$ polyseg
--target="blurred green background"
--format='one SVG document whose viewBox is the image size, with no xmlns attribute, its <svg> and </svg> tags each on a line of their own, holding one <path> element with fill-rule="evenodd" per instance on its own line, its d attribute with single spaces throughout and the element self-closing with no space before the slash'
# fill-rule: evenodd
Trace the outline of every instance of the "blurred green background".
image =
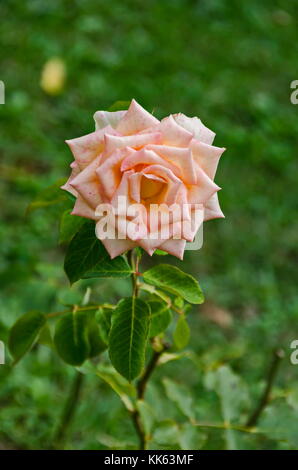
<svg viewBox="0 0 298 470">
<path fill-rule="evenodd" d="M 40 210 L 26 216 L 26 207 L 41 189 L 68 175 L 71 155 L 63 140 L 93 131 L 92 114 L 99 109 L 107 109 L 114 101 L 135 99 L 159 118 L 178 112 L 198 117 L 217 134 L 215 144 L 228 148 L 221 159 L 216 181 L 223 189 L 219 197 L 226 219 L 210 221 L 204 225 L 204 246 L 199 252 L 187 252 L 183 263 L 169 257 L 154 261 L 172 262 L 198 277 L 206 297 L 206 305 L 192 308 L 189 318 L 192 332 L 191 344 L 184 359 L 169 362 L 160 367 L 148 389 L 148 401 L 153 404 L 160 422 L 156 426 L 154 448 L 298 449 L 298 367 L 290 364 L 290 342 L 298 337 L 297 262 L 298 258 L 297 177 L 297 158 L 298 108 L 290 102 L 290 81 L 297 79 L 297 1 L 146 0 L 112 0 L 108 2 L 92 0 L 29 0 L 7 0 L 0 3 L 1 29 L 0 78 L 6 85 L 6 104 L 0 106 L 1 131 L 0 148 L 1 191 L 0 262 L 1 295 L 0 312 L 0 339 L 6 341 L 8 329 L 20 314 L 33 309 L 49 312 L 63 308 L 62 304 L 77 302 L 88 285 L 92 286 L 92 301 L 115 300 L 128 293 L 129 282 L 79 282 L 70 289 L 63 268 L 64 247 L 58 246 L 58 222 L 54 208 Z M 38 346 L 12 369 L 7 351 L 7 365 L 0 365 L 0 448 L 44 448 L 57 424 L 74 372 L 45 346 Z M 137 440 L 127 412 L 115 394 L 99 378 L 86 378 L 77 412 L 66 437 L 65 447 L 78 449 L 134 446 Z M 273 350 L 281 348 L 285 351 L 267 407 L 260 420 L 261 433 L 229 432 L 219 429 L 193 429 L 179 406 L 167 398 L 161 378 L 166 376 L 181 386 L 199 421 L 219 423 L 228 420 L 243 426 L 264 388 Z M 66 70 L 66 84 L 53 95 L 39 84 L 46 63 L 56 57 L 61 60 Z M 216 385 L 218 367 L 224 364 L 224 377 L 232 385 L 227 393 Z"/>
</svg>

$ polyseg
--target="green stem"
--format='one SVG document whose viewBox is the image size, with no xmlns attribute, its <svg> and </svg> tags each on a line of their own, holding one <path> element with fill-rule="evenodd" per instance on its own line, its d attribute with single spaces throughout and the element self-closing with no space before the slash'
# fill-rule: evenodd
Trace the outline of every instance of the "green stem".
<svg viewBox="0 0 298 470">
<path fill-rule="evenodd" d="M 60 420 L 60 422 L 57 428 L 52 441 L 54 448 L 58 447 L 60 448 L 65 440 L 68 428 L 74 416 L 81 391 L 83 382 L 83 374 L 77 371 L 71 386 L 70 391 L 65 403 Z"/>
<path fill-rule="evenodd" d="M 248 428 L 254 427 L 257 423 L 263 411 L 269 402 L 270 400 L 270 396 L 272 388 L 280 363 L 284 356 L 284 350 L 278 350 L 273 352 L 273 356 L 270 368 L 269 369 L 265 388 L 263 393 L 255 409 L 247 421 L 246 426 Z"/>
</svg>

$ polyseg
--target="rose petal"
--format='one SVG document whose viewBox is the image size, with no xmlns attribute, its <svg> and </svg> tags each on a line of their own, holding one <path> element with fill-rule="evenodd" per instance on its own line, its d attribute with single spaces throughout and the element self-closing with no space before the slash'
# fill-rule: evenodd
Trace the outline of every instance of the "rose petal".
<svg viewBox="0 0 298 470">
<path fill-rule="evenodd" d="M 196 204 L 203 203 L 207 202 L 214 193 L 221 189 L 219 186 L 214 183 L 200 167 L 196 164 L 195 164 L 197 176 L 197 184 L 189 187 L 187 200 L 191 204 Z"/>
<path fill-rule="evenodd" d="M 183 184 L 181 180 L 175 176 L 173 172 L 167 168 L 160 165 L 151 165 L 142 170 L 143 174 L 151 174 L 163 178 L 168 182 L 168 186 L 166 194 L 164 198 L 163 202 L 170 205 L 176 202 L 177 195 L 181 185 Z"/>
<path fill-rule="evenodd" d="M 72 168 L 71 173 L 71 174 L 66 182 L 61 188 L 62 189 L 67 191 L 75 196 L 79 195 L 78 194 L 77 192 L 70 184 L 76 176 L 80 173 L 80 169 L 77 163 L 75 161 L 71 163 L 70 167 Z"/>
<path fill-rule="evenodd" d="M 115 129 L 119 123 L 122 118 L 123 118 L 127 111 L 125 110 L 121 110 L 119 111 L 112 112 L 106 111 L 96 111 L 93 117 L 94 117 L 96 128 L 96 130 L 101 129 L 107 126 L 110 126 Z"/>
<path fill-rule="evenodd" d="M 127 153 L 123 150 L 116 149 L 116 151 L 112 154 L 96 169 L 96 173 L 101 184 L 107 197 L 111 199 L 121 181 L 122 174 L 120 169 L 122 161 Z M 127 152 L 130 154 L 128 149 Z"/>
<path fill-rule="evenodd" d="M 225 218 L 225 217 L 220 207 L 218 199 L 218 194 L 216 193 L 204 204 L 205 208 L 205 212 L 204 219 L 205 221 L 217 218 Z"/>
<path fill-rule="evenodd" d="M 200 119 L 196 117 L 190 118 L 181 113 L 173 115 L 175 121 L 181 126 L 188 131 L 198 140 L 207 144 L 211 145 L 215 137 L 215 133 L 209 129 L 202 123 Z"/>
<path fill-rule="evenodd" d="M 177 123 L 174 119 L 172 115 L 168 117 L 163 119 L 160 123 L 157 129 L 161 131 L 163 139 L 162 138 L 163 144 L 167 145 L 167 144 L 180 147 L 186 147 L 190 142 L 192 138 L 192 134 L 179 125 Z"/>
<path fill-rule="evenodd" d="M 139 134 L 128 136 L 117 136 L 109 134 L 105 135 L 105 155 L 115 151 L 117 149 L 128 147 L 130 147 L 138 149 L 148 144 L 152 143 L 156 143 L 160 142 L 161 136 L 161 132 L 151 132 L 153 133 Z"/>
<path fill-rule="evenodd" d="M 96 220 L 99 218 L 95 216 L 95 210 L 87 204 L 87 203 L 79 194 L 78 196 L 73 209 L 71 213 L 73 215 L 79 216 L 91 219 Z"/>
<path fill-rule="evenodd" d="M 176 147 L 163 145 L 148 145 L 147 148 L 152 150 L 166 159 L 175 165 L 179 167 L 182 179 L 188 184 L 196 184 L 196 176 L 192 154 L 191 149 L 187 148 Z"/>
<path fill-rule="evenodd" d="M 130 240 L 113 239 L 103 239 L 105 240 L 101 240 L 101 241 L 105 247 L 105 248 L 108 252 L 111 258 L 112 259 L 133 248 L 139 245 L 136 243 Z"/>
<path fill-rule="evenodd" d="M 214 146 L 212 146 L 194 139 L 191 142 L 191 147 L 194 159 L 210 178 L 214 180 L 214 178 L 219 160 L 222 154 L 225 150 L 225 148 L 221 148 Z"/>
<path fill-rule="evenodd" d="M 145 129 L 159 124 L 159 121 L 147 111 L 133 99 L 130 104 L 129 108 L 117 126 L 117 130 L 121 133 L 125 135 L 130 135 L 136 133 Z"/>
<path fill-rule="evenodd" d="M 184 251 L 185 249 L 186 241 L 182 239 L 181 240 L 177 240 L 169 239 L 159 246 L 159 250 L 160 249 L 182 260 L 183 260 Z"/>
<path fill-rule="evenodd" d="M 148 150 L 149 147 L 155 147 L 155 145 L 148 145 L 147 147 L 135 152 L 135 153 L 125 158 L 123 161 L 121 168 L 122 172 L 132 168 L 137 165 L 144 164 L 150 165 L 151 164 L 158 164 L 168 168 L 173 171 L 176 176 L 181 176 L 181 172 L 179 168 L 161 157 L 151 150 Z"/>
<path fill-rule="evenodd" d="M 69 146 L 80 169 L 83 170 L 87 166 L 103 151 L 104 147 L 104 137 L 106 133 L 113 134 L 118 134 L 110 125 L 104 128 L 83 136 L 70 140 L 66 140 L 66 142 Z"/>
<path fill-rule="evenodd" d="M 83 198 L 91 207 L 95 209 L 97 205 L 103 202 L 102 193 L 102 189 L 100 185 L 97 177 L 96 170 L 99 164 L 100 164 L 101 156 L 99 156 L 94 160 L 81 172 L 71 181 L 71 185 Z"/>
</svg>

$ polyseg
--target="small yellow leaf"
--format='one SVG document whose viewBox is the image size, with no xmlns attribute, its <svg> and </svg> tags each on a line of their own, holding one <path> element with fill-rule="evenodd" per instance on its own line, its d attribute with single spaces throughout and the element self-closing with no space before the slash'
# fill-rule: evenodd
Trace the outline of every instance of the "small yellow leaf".
<svg viewBox="0 0 298 470">
<path fill-rule="evenodd" d="M 63 89 L 65 83 L 66 73 L 66 68 L 64 62 L 59 58 L 53 58 L 46 62 L 43 68 L 41 75 L 40 86 L 47 94 L 52 95 L 58 95 Z"/>
</svg>

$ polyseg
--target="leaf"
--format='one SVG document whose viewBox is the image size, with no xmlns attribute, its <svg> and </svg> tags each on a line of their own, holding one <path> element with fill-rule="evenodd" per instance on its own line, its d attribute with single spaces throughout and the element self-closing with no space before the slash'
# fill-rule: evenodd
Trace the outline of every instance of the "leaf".
<svg viewBox="0 0 298 470">
<path fill-rule="evenodd" d="M 170 254 L 162 250 L 158 249 L 157 248 L 154 252 L 154 255 L 165 256 L 169 255 Z"/>
<path fill-rule="evenodd" d="M 206 441 L 207 437 L 202 431 L 202 430 L 194 426 L 189 423 L 183 423 L 179 429 L 179 443 L 182 450 L 197 450 L 201 449 Z"/>
<path fill-rule="evenodd" d="M 84 277 L 126 277 L 131 271 L 128 272 L 128 266 L 123 257 L 117 257 L 112 260 L 102 244 L 96 237 L 95 232 L 95 226 L 93 221 L 89 221 L 84 224 L 71 241 L 68 247 L 65 258 L 64 267 L 66 273 L 71 283 L 71 284 Z M 89 274 L 95 266 L 103 271 Z"/>
<path fill-rule="evenodd" d="M 65 315 L 57 322 L 55 330 L 54 341 L 57 351 L 61 358 L 67 363 L 73 365 L 81 365 L 90 353 L 90 346 L 88 337 L 89 331 L 88 327 L 89 325 L 89 320 L 88 315 L 90 315 L 90 311 L 79 311 L 71 313 Z"/>
<path fill-rule="evenodd" d="M 190 337 L 190 329 L 188 325 L 187 321 L 184 315 L 180 315 L 177 322 L 175 330 L 173 334 L 173 337 L 175 345 L 178 349 L 183 349 L 188 344 Z"/>
<path fill-rule="evenodd" d="M 124 404 L 126 408 L 130 411 L 134 411 L 134 407 L 131 398 L 134 398 L 136 394 L 136 391 L 133 385 L 131 384 L 123 377 L 113 368 L 107 366 L 99 365 L 96 371 L 96 375 L 106 382 L 118 395 Z"/>
<path fill-rule="evenodd" d="M 180 432 L 178 426 L 176 422 L 170 419 L 165 419 L 167 420 L 160 421 L 156 427 L 153 435 L 153 439 L 157 444 L 162 446 L 166 448 L 170 448 L 173 450 L 177 449 L 177 446 L 179 442 L 179 436 Z"/>
<path fill-rule="evenodd" d="M 248 395 L 246 387 L 242 382 L 240 377 L 235 374 L 229 366 L 224 365 L 213 371 L 209 372 L 205 377 L 205 383 L 206 387 L 215 391 L 219 397 L 221 405 L 221 409 L 224 422 L 228 425 L 238 421 L 243 404 L 247 404 L 248 400 Z M 227 429 L 225 433 L 228 450 L 237 450 L 236 433 L 231 429 Z"/>
<path fill-rule="evenodd" d="M 28 214 L 34 210 L 47 207 L 58 204 L 62 202 L 67 202 L 69 200 L 66 194 L 60 187 L 65 183 L 65 179 L 59 179 L 53 184 L 43 189 L 38 193 L 36 197 L 27 207 L 26 214 Z"/>
<path fill-rule="evenodd" d="M 85 222 L 86 220 L 82 217 L 71 215 L 71 209 L 67 209 L 63 214 L 60 221 L 60 226 L 59 243 L 64 243 L 69 242 L 78 231 Z"/>
<path fill-rule="evenodd" d="M 298 437 L 298 430 L 297 425 L 298 415 L 298 411 L 293 408 L 284 402 L 278 400 L 277 403 L 269 406 L 262 413 L 258 426 L 259 431 L 267 435 L 270 439 L 280 441 L 286 441 L 290 444 L 292 448 L 297 449 Z"/>
<path fill-rule="evenodd" d="M 104 260 L 93 267 L 92 270 L 87 272 L 83 277 L 84 279 L 91 278 L 124 278 L 130 276 L 133 271 L 126 260 L 123 256 L 119 256 L 111 260 L 108 255 L 108 259 Z"/>
<path fill-rule="evenodd" d="M 99 327 L 96 320 L 94 316 L 89 317 L 88 329 L 88 333 L 89 351 L 88 357 L 92 358 L 97 356 L 107 348 L 107 346 L 101 337 Z"/>
<path fill-rule="evenodd" d="M 183 298 L 187 301 L 194 304 L 201 304 L 204 300 L 203 294 L 197 281 L 190 275 L 185 273 L 175 266 L 164 264 L 160 264 L 148 270 L 143 273 L 144 280 L 148 283 L 163 289 Z"/>
<path fill-rule="evenodd" d="M 19 361 L 29 349 L 30 349 L 46 322 L 46 316 L 39 312 L 34 311 L 27 313 L 18 319 L 11 329 L 8 341 L 8 346 L 11 353 L 15 361 Z"/>
<path fill-rule="evenodd" d="M 143 400 L 137 400 L 136 406 L 140 414 L 142 423 L 145 431 L 146 436 L 149 437 L 152 431 L 154 423 L 156 418 L 154 409 L 146 402 Z"/>
<path fill-rule="evenodd" d="M 151 312 L 151 319 L 149 337 L 154 337 L 161 333 L 167 328 L 171 321 L 172 315 L 167 304 L 163 302 L 159 301 L 149 301 Z"/>
<path fill-rule="evenodd" d="M 96 319 L 99 329 L 100 335 L 105 344 L 108 345 L 109 340 L 109 336 L 111 325 L 111 320 L 112 314 L 114 310 L 101 307 L 97 312 L 96 315 Z"/>
<path fill-rule="evenodd" d="M 129 107 L 131 102 L 126 100 L 119 100 L 115 102 L 108 108 L 108 111 L 112 112 L 122 110 L 127 110 Z"/>
<path fill-rule="evenodd" d="M 112 325 L 109 338 L 109 353 L 112 364 L 118 372 L 130 381 L 140 375 L 144 366 L 146 345 L 148 337 L 150 321 L 150 306 L 142 300 L 132 297 L 123 299 L 118 304 L 113 315 Z"/>
<path fill-rule="evenodd" d="M 194 410 L 194 401 L 192 396 L 190 393 L 189 388 L 181 384 L 176 383 L 168 378 L 164 378 L 162 381 L 165 388 L 166 394 L 169 399 L 174 402 L 182 413 L 193 422 L 196 418 Z"/>
</svg>

